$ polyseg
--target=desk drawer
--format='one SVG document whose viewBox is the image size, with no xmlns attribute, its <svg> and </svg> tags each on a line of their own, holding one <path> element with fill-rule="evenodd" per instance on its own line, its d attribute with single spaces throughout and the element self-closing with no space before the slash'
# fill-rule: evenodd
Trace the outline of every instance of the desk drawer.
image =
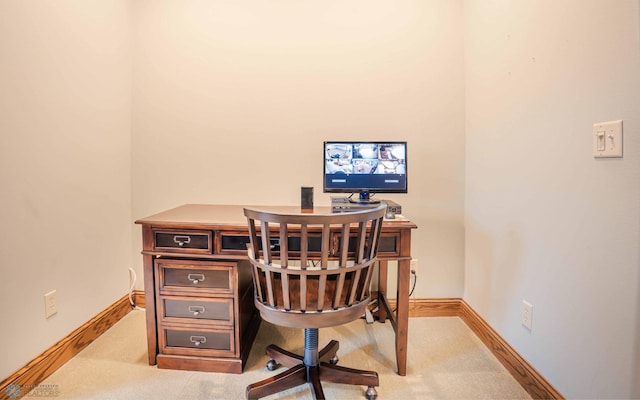
<svg viewBox="0 0 640 400">
<path fill-rule="evenodd" d="M 236 254 L 247 255 L 247 244 L 251 242 L 248 235 L 244 233 L 222 233 L 217 240 L 220 245 L 219 253 L 232 255 Z M 319 234 L 309 234 L 308 245 L 310 255 L 319 255 L 322 243 L 322 239 Z M 293 252 L 299 251 L 301 247 L 301 237 L 293 233 L 287 239 L 289 250 Z M 276 237 L 270 237 L 271 251 L 277 254 L 280 249 L 280 240 Z M 258 247 L 262 251 L 262 245 L 261 236 L 258 236 L 259 240 Z"/>
<path fill-rule="evenodd" d="M 213 246 L 212 240 L 213 236 L 211 231 L 191 230 L 165 230 L 153 229 L 154 246 L 154 250 L 158 251 L 187 253 L 204 254 L 211 254 Z"/>
<path fill-rule="evenodd" d="M 233 295 L 233 291 L 235 274 L 235 263 L 225 263 L 208 261 L 158 259 L 156 262 L 159 294 L 174 294 L 201 295 L 206 293 L 207 296 L 215 294 Z"/>
<path fill-rule="evenodd" d="M 233 298 L 218 298 L 162 297 L 160 307 L 161 312 L 160 314 L 163 321 L 173 321 L 178 322 L 191 321 L 195 322 L 196 320 L 202 323 L 207 323 L 230 326 L 234 324 L 233 311 L 233 306 L 234 302 Z"/>
<path fill-rule="evenodd" d="M 399 239 L 398 234 L 381 234 L 379 239 L 378 250 L 378 255 L 388 257 L 399 256 L 399 248 L 398 243 Z M 348 249 L 350 255 L 355 255 L 357 243 L 356 239 L 358 235 L 351 234 Z M 332 234 L 332 239 L 336 245 L 334 247 L 336 254 L 341 245 L 342 239 L 340 234 Z"/>
<path fill-rule="evenodd" d="M 205 329 L 185 327 L 165 327 L 161 329 L 159 337 L 160 352 L 163 354 L 176 355 L 206 356 L 213 357 L 233 357 L 235 354 L 234 329 Z"/>
</svg>

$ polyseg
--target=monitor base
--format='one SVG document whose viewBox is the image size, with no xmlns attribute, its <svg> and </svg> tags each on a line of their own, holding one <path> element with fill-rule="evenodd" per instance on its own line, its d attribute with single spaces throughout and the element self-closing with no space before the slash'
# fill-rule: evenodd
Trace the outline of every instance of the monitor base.
<svg viewBox="0 0 640 400">
<path fill-rule="evenodd" d="M 347 198 L 350 203 L 355 204 L 362 204 L 377 205 L 381 203 L 381 201 L 380 200 L 366 199 L 355 199 Z"/>
</svg>

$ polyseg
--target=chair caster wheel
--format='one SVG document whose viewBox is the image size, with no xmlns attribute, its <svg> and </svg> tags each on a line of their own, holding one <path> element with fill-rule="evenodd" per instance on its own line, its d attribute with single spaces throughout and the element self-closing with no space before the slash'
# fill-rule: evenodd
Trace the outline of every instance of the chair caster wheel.
<svg viewBox="0 0 640 400">
<path fill-rule="evenodd" d="M 278 364 L 275 360 L 271 359 L 267 362 L 266 367 L 269 371 L 274 371 L 278 368 Z"/>
<path fill-rule="evenodd" d="M 336 365 L 338 363 L 339 359 L 337 355 L 334 355 L 329 361 L 330 364 L 332 365 Z"/>
<path fill-rule="evenodd" d="M 365 394 L 367 399 L 370 400 L 375 400 L 377 397 L 377 393 L 376 389 L 372 386 L 368 386 L 368 387 Z"/>
</svg>

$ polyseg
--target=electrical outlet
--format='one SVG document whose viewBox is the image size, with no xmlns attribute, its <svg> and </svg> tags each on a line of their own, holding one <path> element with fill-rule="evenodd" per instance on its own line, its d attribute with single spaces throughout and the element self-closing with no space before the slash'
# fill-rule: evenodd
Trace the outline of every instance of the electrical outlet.
<svg viewBox="0 0 640 400">
<path fill-rule="evenodd" d="M 526 327 L 527 329 L 532 330 L 532 320 L 533 308 L 532 304 L 523 299 L 522 304 L 522 312 L 521 321 L 522 325 Z"/>
<path fill-rule="evenodd" d="M 44 295 L 46 296 L 45 297 L 45 318 L 49 318 L 54 315 L 57 314 L 58 310 L 57 301 L 56 290 L 54 290 Z"/>
<path fill-rule="evenodd" d="M 410 267 L 411 271 L 415 274 L 417 274 L 418 264 L 418 259 L 412 259 L 410 262 Z"/>
</svg>

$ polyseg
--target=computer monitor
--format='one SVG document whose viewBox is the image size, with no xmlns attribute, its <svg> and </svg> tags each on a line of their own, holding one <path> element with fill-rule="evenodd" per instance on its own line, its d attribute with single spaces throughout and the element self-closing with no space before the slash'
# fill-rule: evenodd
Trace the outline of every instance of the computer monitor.
<svg viewBox="0 0 640 400">
<path fill-rule="evenodd" d="M 326 141 L 323 145 L 324 154 L 323 161 L 323 192 L 328 193 L 358 193 L 358 198 L 349 200 L 354 202 L 365 203 L 377 202 L 370 197 L 372 193 L 407 193 L 407 142 L 393 141 Z"/>
</svg>

